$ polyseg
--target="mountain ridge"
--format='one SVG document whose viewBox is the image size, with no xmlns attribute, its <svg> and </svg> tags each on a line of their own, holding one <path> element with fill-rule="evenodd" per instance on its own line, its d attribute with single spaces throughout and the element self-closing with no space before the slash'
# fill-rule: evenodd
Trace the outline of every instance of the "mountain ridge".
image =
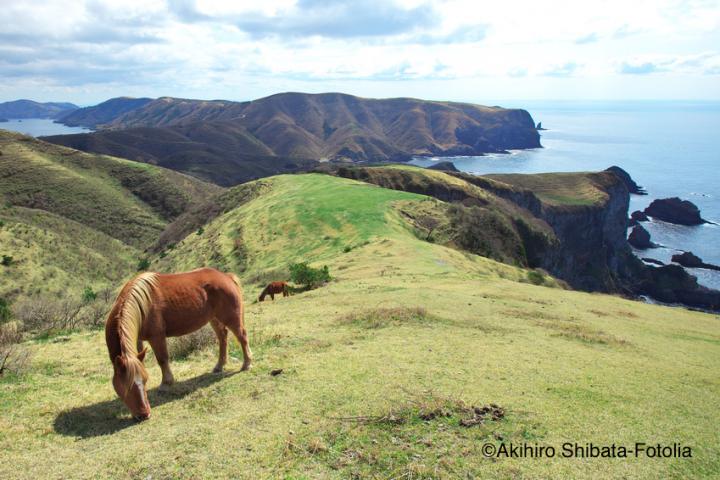
<svg viewBox="0 0 720 480">
<path fill-rule="evenodd" d="M 17 100 L 0 103 L 0 118 L 11 119 L 44 118 L 57 118 L 71 111 L 78 109 L 78 106 L 67 102 L 38 102 L 26 99 Z"/>
<path fill-rule="evenodd" d="M 125 111 L 103 117 L 106 123 L 96 124 L 101 130 L 93 133 L 44 137 L 48 141 L 91 152 L 102 153 L 165 166 L 226 186 L 265 176 L 311 168 L 319 161 L 408 161 L 414 156 L 480 155 L 491 152 L 504 152 L 511 149 L 540 148 L 540 138 L 531 115 L 523 109 L 508 109 L 455 102 L 429 101 L 410 98 L 368 99 L 340 93 L 305 94 L 301 93 L 281 93 L 249 102 L 211 101 L 161 97 Z M 98 107 L 82 113 L 93 116 Z M 126 105 L 130 100 L 114 99 Z"/>
</svg>

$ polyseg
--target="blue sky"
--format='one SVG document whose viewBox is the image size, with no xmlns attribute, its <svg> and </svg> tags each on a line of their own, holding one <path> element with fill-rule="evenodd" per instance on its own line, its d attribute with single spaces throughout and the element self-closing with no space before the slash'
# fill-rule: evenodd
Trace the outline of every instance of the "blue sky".
<svg viewBox="0 0 720 480">
<path fill-rule="evenodd" d="M 21 98 L 72 101 L 85 106 L 116 96 L 173 96 L 193 98 L 247 100 L 283 91 L 338 91 L 372 97 L 408 96 L 495 104 L 503 100 L 582 99 L 720 99 L 720 1 L 628 0 L 583 1 L 377 0 L 354 1 L 298 0 L 226 1 L 198 0 L 33 0 L 2 0 L 0 23 L 0 101 Z"/>
</svg>

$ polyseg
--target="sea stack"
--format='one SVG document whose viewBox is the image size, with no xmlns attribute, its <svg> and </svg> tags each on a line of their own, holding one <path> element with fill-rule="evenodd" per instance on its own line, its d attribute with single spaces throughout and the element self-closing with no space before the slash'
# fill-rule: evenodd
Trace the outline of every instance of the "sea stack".
<svg viewBox="0 0 720 480">
<path fill-rule="evenodd" d="M 720 270 L 720 266 L 715 265 L 706 263 L 699 257 L 688 251 L 681 254 L 674 254 L 671 259 L 672 261 L 681 265 L 688 268 L 701 268 L 715 270 Z"/>
<path fill-rule="evenodd" d="M 708 222 L 701 218 L 699 208 L 691 202 L 677 197 L 658 199 L 653 201 L 644 211 L 645 215 L 670 223 L 684 225 L 699 225 Z"/>
<path fill-rule="evenodd" d="M 645 228 L 640 225 L 635 225 L 628 238 L 628 242 L 635 248 L 640 249 L 656 248 L 658 246 L 651 241 L 651 237 L 649 232 Z"/>
</svg>

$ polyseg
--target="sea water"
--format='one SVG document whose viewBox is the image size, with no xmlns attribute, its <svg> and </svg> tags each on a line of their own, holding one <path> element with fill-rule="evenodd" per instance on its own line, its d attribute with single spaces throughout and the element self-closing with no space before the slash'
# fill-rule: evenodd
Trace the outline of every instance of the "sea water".
<svg viewBox="0 0 720 480">
<path fill-rule="evenodd" d="M 720 224 L 720 102 L 649 102 L 504 102 L 499 105 L 528 109 L 536 122 L 542 122 L 541 141 L 544 148 L 472 157 L 455 157 L 439 159 L 418 158 L 412 162 L 426 167 L 440 160 L 450 160 L 462 171 L 478 174 L 595 171 L 616 165 L 626 170 L 638 184 L 646 188 L 648 196 L 631 195 L 630 212 L 643 209 L 654 199 L 676 196 L 692 201 L 700 208 L 702 217 Z M 635 252 L 638 256 L 655 258 L 668 264 L 672 255 L 681 251 L 692 251 L 706 262 L 720 265 L 720 226 L 708 224 L 697 226 L 680 226 L 652 220 L 642 224 L 651 234 L 652 240 L 664 247 Z M 720 272 L 701 269 L 688 269 L 703 285 L 720 289 Z"/>
<path fill-rule="evenodd" d="M 83 127 L 72 127 L 57 123 L 50 119 L 30 118 L 32 119 L 11 119 L 6 122 L 0 122 L 0 129 L 9 130 L 18 132 L 36 137 L 43 136 L 84 133 L 93 131 Z"/>
</svg>

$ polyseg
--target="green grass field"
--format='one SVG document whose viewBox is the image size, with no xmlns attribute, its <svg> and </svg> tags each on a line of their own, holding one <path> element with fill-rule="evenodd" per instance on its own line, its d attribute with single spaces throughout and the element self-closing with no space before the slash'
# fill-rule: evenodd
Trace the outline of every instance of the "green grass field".
<svg viewBox="0 0 720 480">
<path fill-rule="evenodd" d="M 168 392 L 157 391 L 161 375 L 151 355 L 149 359 L 152 419 L 135 424 L 110 386 L 111 367 L 101 331 L 87 331 L 26 343 L 34 355 L 29 373 L 0 379 L 0 478 L 612 478 L 716 478 L 720 473 L 720 377 L 720 320 L 717 316 L 562 289 L 546 276 L 547 287 L 533 285 L 525 270 L 421 240 L 398 212 L 398 206 L 437 200 L 317 174 L 272 177 L 270 191 L 222 215 L 153 261 L 153 270 L 179 270 L 212 264 L 241 273 L 245 280 L 247 326 L 255 358 L 253 370 L 239 374 L 241 353 L 234 339 L 227 373 L 210 375 L 217 353 L 211 347 L 172 364 L 178 383 Z M 692 459 L 571 459 L 485 458 L 481 450 L 485 444 L 526 443 L 559 447 L 565 442 L 633 445 L 638 442 L 691 446 Z M 325 287 L 271 302 L 256 303 L 260 280 L 281 274 L 288 263 L 302 260 L 329 267 L 334 280 Z M 497 404 L 506 412 L 503 418 L 463 427 L 474 416 L 470 407 Z"/>
</svg>

